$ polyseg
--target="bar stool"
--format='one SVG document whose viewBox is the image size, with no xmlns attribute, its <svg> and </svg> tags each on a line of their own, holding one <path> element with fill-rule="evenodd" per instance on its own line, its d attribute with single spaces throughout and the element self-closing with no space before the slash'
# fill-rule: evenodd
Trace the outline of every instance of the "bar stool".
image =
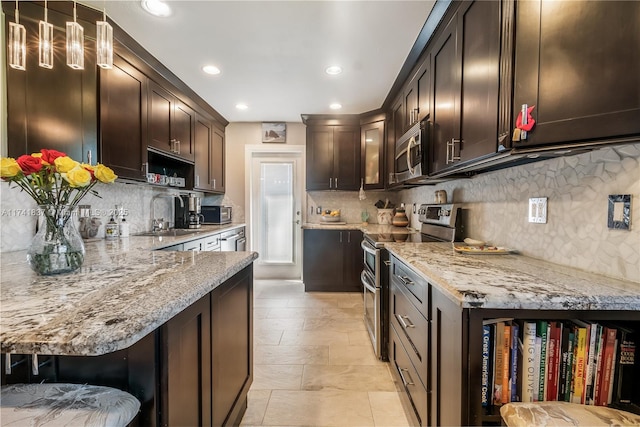
<svg viewBox="0 0 640 427">
<path fill-rule="evenodd" d="M 136 416 L 140 407 L 140 403 L 135 397 L 128 393 L 111 387 L 77 384 L 55 383 L 42 383 L 40 384 L 20 384 L 1 386 L 0 391 L 0 418 L 3 426 L 62 426 L 123 427 L 128 425 Z"/>
<path fill-rule="evenodd" d="M 543 402 L 516 402 L 503 405 L 500 410 L 503 425 L 510 427 L 550 426 L 640 426 L 640 416 L 635 414 L 602 406 L 585 405 L 566 402 L 545 401 Z"/>
</svg>

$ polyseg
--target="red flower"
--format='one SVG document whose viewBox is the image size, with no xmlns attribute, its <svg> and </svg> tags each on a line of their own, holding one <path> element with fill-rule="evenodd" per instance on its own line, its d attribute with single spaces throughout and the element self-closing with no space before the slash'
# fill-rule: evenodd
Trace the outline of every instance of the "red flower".
<svg viewBox="0 0 640 427">
<path fill-rule="evenodd" d="M 53 165 L 56 158 L 60 157 L 64 157 L 67 156 L 65 153 L 50 149 L 41 149 L 42 156 L 42 160 L 48 164 Z"/>
<path fill-rule="evenodd" d="M 25 175 L 28 175 L 32 173 L 36 173 L 40 171 L 42 167 L 42 163 L 40 158 L 29 155 L 21 155 L 16 161 Z"/>
</svg>

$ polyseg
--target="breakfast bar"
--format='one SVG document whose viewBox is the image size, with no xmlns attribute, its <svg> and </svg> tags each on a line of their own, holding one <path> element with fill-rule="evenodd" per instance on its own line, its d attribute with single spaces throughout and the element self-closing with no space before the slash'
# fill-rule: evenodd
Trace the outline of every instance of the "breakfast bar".
<svg viewBox="0 0 640 427">
<path fill-rule="evenodd" d="M 29 269 L 24 252 L 3 253 L 1 260 L 0 340 L 3 357 L 2 383 L 45 382 L 85 383 L 115 387 L 129 392 L 141 401 L 141 411 L 137 422 L 142 425 L 210 424 L 212 417 L 216 425 L 240 419 L 246 407 L 246 395 L 252 380 L 252 315 L 253 283 L 252 264 L 258 255 L 254 252 L 183 252 L 150 250 L 159 246 L 157 238 L 133 236 L 128 239 L 88 242 L 84 265 L 75 273 L 52 276 L 38 276 Z"/>
</svg>

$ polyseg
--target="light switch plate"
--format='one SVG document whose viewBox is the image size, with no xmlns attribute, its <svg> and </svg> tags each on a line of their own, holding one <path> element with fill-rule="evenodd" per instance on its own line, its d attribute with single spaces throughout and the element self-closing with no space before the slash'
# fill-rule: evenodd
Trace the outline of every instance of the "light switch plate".
<svg viewBox="0 0 640 427">
<path fill-rule="evenodd" d="M 547 223 L 547 198 L 546 197 L 542 198 L 529 198 L 529 223 Z"/>
<path fill-rule="evenodd" d="M 608 228 L 613 229 L 630 230 L 631 202 L 631 195 L 608 195 Z"/>
</svg>

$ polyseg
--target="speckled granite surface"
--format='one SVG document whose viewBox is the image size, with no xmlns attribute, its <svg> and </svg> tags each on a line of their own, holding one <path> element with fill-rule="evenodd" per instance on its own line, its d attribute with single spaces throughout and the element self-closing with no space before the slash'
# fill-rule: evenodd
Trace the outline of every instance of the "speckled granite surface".
<svg viewBox="0 0 640 427">
<path fill-rule="evenodd" d="M 378 234 L 383 233 L 394 234 L 417 233 L 417 230 L 405 227 L 397 227 L 390 225 L 371 224 L 365 225 L 362 223 L 352 223 L 333 225 L 330 223 L 304 223 L 302 227 L 304 229 L 316 229 L 339 230 L 359 230 L 365 233 L 376 233 Z"/>
<path fill-rule="evenodd" d="M 464 308 L 579 310 L 640 310 L 640 283 L 619 280 L 519 255 L 476 255 L 455 253 L 450 243 L 385 243 L 385 248 L 404 262 L 411 266 L 453 301 Z"/>
<path fill-rule="evenodd" d="M 86 243 L 86 257 L 82 268 L 75 273 L 46 277 L 38 276 L 29 269 L 24 251 L 1 253 L 0 294 L 0 340 L 2 352 L 71 355 L 99 355 L 125 348 L 133 344 L 196 301 L 255 260 L 259 255 L 254 252 L 188 252 L 154 251 L 150 249 L 182 242 L 194 237 L 163 238 L 133 236 L 127 239 L 111 241 L 100 240 Z"/>
</svg>

